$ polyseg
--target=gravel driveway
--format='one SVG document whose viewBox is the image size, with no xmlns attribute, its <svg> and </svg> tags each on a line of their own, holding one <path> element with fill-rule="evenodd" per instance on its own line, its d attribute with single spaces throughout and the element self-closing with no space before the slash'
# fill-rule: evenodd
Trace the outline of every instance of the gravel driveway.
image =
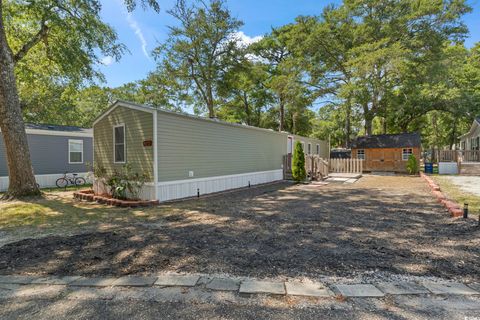
<svg viewBox="0 0 480 320">
<path fill-rule="evenodd" d="M 39 239 L 26 239 L 0 247 L 0 274 L 109 275 L 144 274 L 162 271 L 195 272 L 215 274 L 224 273 L 241 276 L 264 277 L 355 277 L 360 274 L 369 275 L 384 274 L 452 278 L 464 281 L 480 281 L 480 231 L 475 220 L 451 219 L 441 206 L 434 201 L 422 179 L 415 177 L 389 176 L 366 176 L 354 184 L 304 185 L 295 186 L 283 183 L 255 188 L 162 206 L 150 221 L 125 225 L 106 231 L 89 231 L 78 235 L 50 236 Z"/>
<path fill-rule="evenodd" d="M 441 177 L 447 180 L 459 187 L 462 190 L 466 192 L 480 196 L 480 176 L 443 176 Z"/>
</svg>

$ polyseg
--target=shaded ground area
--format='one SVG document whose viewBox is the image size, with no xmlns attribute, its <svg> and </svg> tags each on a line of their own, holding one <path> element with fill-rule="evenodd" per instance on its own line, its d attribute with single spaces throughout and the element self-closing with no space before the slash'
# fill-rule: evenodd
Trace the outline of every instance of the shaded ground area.
<svg viewBox="0 0 480 320">
<path fill-rule="evenodd" d="M 289 184 L 279 184 L 161 206 L 146 213 L 148 217 L 117 224 L 102 231 L 90 231 L 76 235 L 54 235 L 36 239 L 26 239 L 7 244 L 0 248 L 0 274 L 117 275 L 173 271 L 212 273 L 226 273 L 242 276 L 267 277 L 301 277 L 340 276 L 351 277 L 364 272 L 383 272 L 479 281 L 480 277 L 480 231 L 475 220 L 452 220 L 440 205 L 434 202 L 423 180 L 413 177 L 368 176 L 353 185 L 333 184 L 317 186 L 293 186 Z"/>
<path fill-rule="evenodd" d="M 133 299 L 114 300 L 84 299 L 69 299 L 65 297 L 37 298 L 23 298 L 0 300 L 0 319 L 72 319 L 72 315 L 77 319 L 110 319 L 114 320 L 129 319 L 271 319 L 279 320 L 285 319 L 363 319 L 367 320 L 402 319 L 438 319 L 461 320 L 478 318 L 480 310 L 478 298 L 472 297 L 451 296 L 447 297 L 416 297 L 406 296 L 386 297 L 382 299 L 350 299 L 346 300 L 324 299 L 308 299 L 284 297 L 266 297 L 260 300 L 249 298 L 236 298 L 217 296 L 203 298 L 195 293 L 187 292 L 184 299 L 169 301 L 153 295 L 151 300 L 141 301 Z"/>
</svg>

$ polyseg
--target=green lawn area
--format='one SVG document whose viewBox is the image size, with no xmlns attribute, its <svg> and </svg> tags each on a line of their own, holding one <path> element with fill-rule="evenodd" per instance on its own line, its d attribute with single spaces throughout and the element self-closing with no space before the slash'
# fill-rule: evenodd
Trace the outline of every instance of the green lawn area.
<svg viewBox="0 0 480 320">
<path fill-rule="evenodd" d="M 442 191 L 448 198 L 457 202 L 463 208 L 463 203 L 468 203 L 469 209 L 470 214 L 478 215 L 480 212 L 480 197 L 476 195 L 467 192 L 461 189 L 456 185 L 450 181 L 447 177 L 436 175 L 431 175 L 432 179 L 439 185 Z"/>
<path fill-rule="evenodd" d="M 94 203 L 87 203 L 73 200 L 73 190 L 62 191 L 55 188 L 53 191 L 45 190 L 43 198 L 35 198 L 18 201 L 0 201 L 0 229 L 20 227 L 34 227 L 47 229 L 60 227 L 61 228 L 71 228 L 80 227 L 91 224 L 127 222 L 133 219 L 147 219 L 159 213 L 159 208 L 133 209 L 110 207 Z"/>
</svg>

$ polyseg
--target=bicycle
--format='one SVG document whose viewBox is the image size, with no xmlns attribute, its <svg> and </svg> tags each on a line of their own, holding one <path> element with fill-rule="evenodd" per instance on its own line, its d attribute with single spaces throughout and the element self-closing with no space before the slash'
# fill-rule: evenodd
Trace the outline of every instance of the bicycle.
<svg viewBox="0 0 480 320">
<path fill-rule="evenodd" d="M 56 184 L 58 188 L 66 188 L 68 185 L 81 186 L 86 184 L 86 180 L 82 177 L 77 177 L 78 174 L 75 174 L 75 173 L 70 176 L 65 172 L 63 177 L 60 178 L 56 180 Z"/>
</svg>

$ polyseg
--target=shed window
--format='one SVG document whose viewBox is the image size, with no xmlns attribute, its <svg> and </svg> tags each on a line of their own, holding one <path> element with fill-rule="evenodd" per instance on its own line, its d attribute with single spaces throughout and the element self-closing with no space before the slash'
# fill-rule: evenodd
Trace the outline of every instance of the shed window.
<svg viewBox="0 0 480 320">
<path fill-rule="evenodd" d="M 357 152 L 357 159 L 360 159 L 365 160 L 365 150 L 363 149 L 358 149 Z"/>
<path fill-rule="evenodd" d="M 316 146 L 316 154 L 319 155 L 320 151 L 320 147 L 318 143 Z"/>
<path fill-rule="evenodd" d="M 403 159 L 405 161 L 409 159 L 409 156 L 413 154 L 413 150 L 411 148 L 407 148 L 402 150 L 402 161 Z"/>
<path fill-rule="evenodd" d="M 125 126 L 126 125 L 123 124 L 116 126 L 114 128 L 114 163 L 125 163 L 126 159 L 125 133 Z"/>
<path fill-rule="evenodd" d="M 69 163 L 72 164 L 79 164 L 83 163 L 83 140 L 73 140 L 69 139 L 68 141 L 69 159 Z"/>
<path fill-rule="evenodd" d="M 311 154 L 311 143 L 308 143 L 308 154 Z"/>
</svg>

